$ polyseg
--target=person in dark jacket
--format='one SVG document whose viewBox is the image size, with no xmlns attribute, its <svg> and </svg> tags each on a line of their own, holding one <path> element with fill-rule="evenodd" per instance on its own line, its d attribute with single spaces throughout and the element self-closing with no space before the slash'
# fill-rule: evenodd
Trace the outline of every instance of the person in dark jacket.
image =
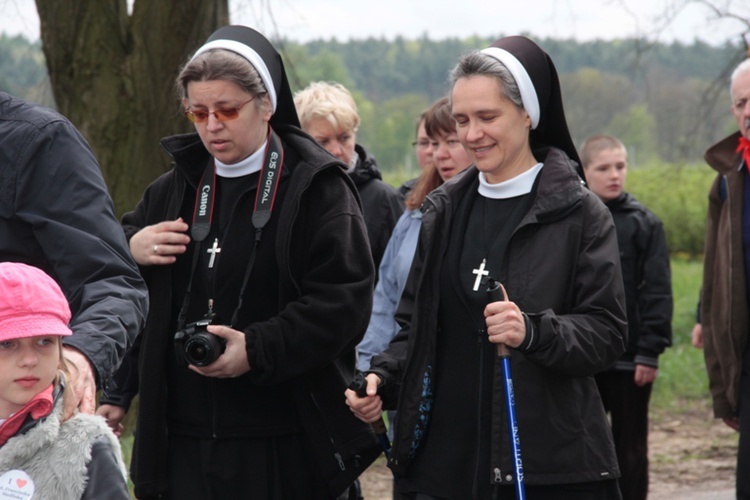
<svg viewBox="0 0 750 500">
<path fill-rule="evenodd" d="M 280 55 L 262 34 L 245 26 L 226 26 L 216 31 L 183 68 L 177 80 L 187 115 L 198 133 L 164 138 L 163 145 L 174 161 L 174 168 L 151 184 L 134 211 L 122 217 L 132 252 L 148 283 L 153 308 L 137 349 L 132 350 L 116 391 L 105 393 L 100 410 L 116 428 L 135 391 L 140 395 L 131 473 L 138 498 L 220 499 L 231 498 L 295 499 L 336 498 L 381 452 L 373 430 L 350 414 L 341 395 L 354 374 L 355 348 L 364 333 L 371 306 L 374 270 L 356 190 L 343 165 L 298 128 L 298 120 Z"/>
<path fill-rule="evenodd" d="M 302 128 L 308 133 L 329 152 L 347 165 L 347 171 L 354 182 L 360 196 L 373 259 L 377 270 L 392 232 L 403 211 L 403 198 L 394 187 L 383 181 L 375 159 L 365 148 L 356 143 L 356 136 L 360 121 L 355 101 L 347 89 L 338 83 L 314 82 L 304 89 L 296 93 L 294 99 L 299 115 Z"/>
<path fill-rule="evenodd" d="M 64 383 L 70 372 L 62 356 L 62 338 L 72 335 L 69 325 L 71 317 L 69 305 L 58 284 L 41 269 L 21 263 L 3 262 L 0 266 L 0 451 L 0 497 L 21 499 L 90 500 L 104 499 L 126 500 L 130 498 L 126 481 L 126 474 L 119 442 L 102 417 L 78 412 L 70 419 L 62 418 L 65 399 L 74 398 L 71 391 L 65 391 Z"/>
<path fill-rule="evenodd" d="M 147 289 L 130 254 L 99 166 L 88 144 L 68 119 L 53 110 L 0 92 L 0 232 L 0 262 L 22 262 L 42 269 L 59 283 L 69 301 L 72 312 L 71 328 L 74 334 L 63 340 L 65 357 L 74 366 L 76 375 L 68 384 L 70 396 L 64 414 L 69 417 L 78 406 L 83 413 L 94 413 L 96 389 L 107 385 L 128 348 L 144 325 L 148 308 Z"/>
<path fill-rule="evenodd" d="M 628 323 L 628 342 L 626 351 L 612 367 L 596 375 L 596 381 L 606 410 L 610 413 L 613 433 L 621 473 L 620 488 L 625 500 L 645 500 L 648 493 L 648 421 L 649 401 L 653 384 L 658 376 L 658 357 L 672 342 L 671 324 L 673 307 L 669 253 L 662 223 L 659 218 L 624 190 L 628 165 L 627 150 L 622 142 L 612 136 L 598 135 L 586 140 L 581 149 L 581 158 L 589 189 L 602 200 L 612 213 L 617 233 L 626 299 Z"/>
<path fill-rule="evenodd" d="M 383 407 L 399 409 L 389 465 L 399 476 L 398 492 L 419 499 L 514 499 L 516 476 L 503 402 L 504 383 L 497 358 L 497 343 L 510 348 L 524 484 L 529 499 L 620 499 L 617 483 L 619 472 L 611 433 L 593 375 L 609 366 L 624 352 L 626 332 L 625 303 L 615 230 L 609 210 L 583 184 L 564 115 L 557 75 L 552 61 L 540 47 L 526 37 L 514 36 L 500 39 L 487 49 L 464 55 L 452 72 L 451 106 L 459 138 L 475 164 L 428 195 L 423 206 L 422 226 L 412 270 L 397 313 L 402 329 L 385 351 L 371 360 L 366 398 L 347 390 L 347 402 L 358 417 L 367 422 L 379 417 Z M 488 302 L 488 277 L 502 283 L 508 299 Z"/>
<path fill-rule="evenodd" d="M 750 499 L 750 426 L 750 247 L 747 243 L 750 239 L 750 59 L 744 59 L 732 72 L 730 85 L 731 107 L 737 126 L 737 130 L 710 147 L 703 157 L 716 174 L 709 192 L 702 287 L 699 305 L 699 321 L 694 332 L 694 339 L 703 346 L 714 416 L 739 433 L 736 473 L 736 498 L 743 500 Z"/>
</svg>

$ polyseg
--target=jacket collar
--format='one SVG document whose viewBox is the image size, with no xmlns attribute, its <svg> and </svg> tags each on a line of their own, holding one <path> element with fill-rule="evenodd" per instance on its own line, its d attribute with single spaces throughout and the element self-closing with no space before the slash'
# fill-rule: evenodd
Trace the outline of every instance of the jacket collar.
<svg viewBox="0 0 750 500">
<path fill-rule="evenodd" d="M 358 156 L 358 160 L 354 169 L 349 174 L 352 179 L 355 183 L 355 185 L 360 186 L 374 179 L 382 179 L 382 176 L 377 166 L 377 163 L 374 156 L 371 155 L 368 150 L 356 143 L 355 147 L 355 151 Z"/>
<path fill-rule="evenodd" d="M 533 204 L 520 224 L 524 224 L 533 220 L 544 222 L 555 220 L 562 217 L 581 204 L 584 187 L 581 179 L 576 170 L 576 164 L 562 150 L 555 148 L 544 148 L 534 152 L 537 159 L 544 163 L 540 176 L 536 195 Z M 478 184 L 478 169 L 473 165 L 428 195 L 428 199 L 437 206 L 448 208 L 450 204 L 458 201 L 457 196 L 461 196 L 474 184 Z"/>
<path fill-rule="evenodd" d="M 162 147 L 172 159 L 175 169 L 182 173 L 193 187 L 197 186 L 207 163 L 211 157 L 209 153 L 206 149 L 197 133 L 189 133 L 170 136 L 162 139 L 161 142 Z"/>
<path fill-rule="evenodd" d="M 709 148 L 704 155 L 706 162 L 720 174 L 726 175 L 737 169 L 741 161 L 741 154 L 736 152 L 738 141 L 741 133 L 738 131 L 723 139 Z"/>
<path fill-rule="evenodd" d="M 16 435 L 26 434 L 30 429 L 45 421 L 49 415 L 49 414 L 37 419 L 34 418 L 30 415 L 28 415 L 16 433 Z M 53 411 L 58 408 L 58 406 L 62 404 L 62 399 L 65 386 L 65 379 L 61 374 L 61 379 L 59 383 L 54 386 L 52 395 L 53 399 Z"/>
<path fill-rule="evenodd" d="M 623 191 L 620 196 L 612 200 L 605 202 L 605 205 L 611 210 L 640 210 L 640 206 L 636 199 L 629 193 Z"/>
</svg>

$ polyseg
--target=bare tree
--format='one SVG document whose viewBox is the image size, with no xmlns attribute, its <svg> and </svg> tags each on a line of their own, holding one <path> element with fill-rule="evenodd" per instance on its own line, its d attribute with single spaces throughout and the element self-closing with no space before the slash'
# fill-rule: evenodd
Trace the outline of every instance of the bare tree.
<svg viewBox="0 0 750 500">
<path fill-rule="evenodd" d="M 690 8 L 702 8 L 705 13 L 705 30 L 714 30 L 722 22 L 727 43 L 738 46 L 736 56 L 726 62 L 722 71 L 710 82 L 702 88 L 693 88 L 691 92 L 682 96 L 682 104 L 675 97 L 676 87 L 672 86 L 666 91 L 662 85 L 650 87 L 648 75 L 643 74 L 649 101 L 653 104 L 655 113 L 667 117 L 671 112 L 677 124 L 673 127 L 662 128 L 660 142 L 662 149 L 661 154 L 671 161 L 680 161 L 692 157 L 723 134 L 721 119 L 715 112 L 718 103 L 727 93 L 729 73 L 744 57 L 750 57 L 750 47 L 747 40 L 750 35 L 750 3 L 745 0 L 675 0 L 665 3 L 660 13 L 649 20 L 650 28 L 642 31 L 642 36 L 637 40 L 636 51 L 632 65 L 633 71 L 642 72 L 644 68 L 640 64 L 642 57 L 651 50 L 665 29 L 672 25 L 683 12 Z M 637 17 L 628 0 L 615 0 L 627 14 Z M 684 109 L 686 100 L 690 101 L 690 114 Z M 680 108 L 679 112 L 675 109 L 669 110 L 670 102 L 672 107 Z M 728 21 L 732 29 L 726 29 Z M 682 115 L 682 121 L 676 118 Z"/>
<path fill-rule="evenodd" d="M 58 109 L 76 124 L 91 144 L 100 163 L 118 214 L 133 207 L 148 184 L 169 166 L 168 160 L 159 147 L 159 138 L 188 129 L 177 116 L 180 112 L 173 83 L 178 70 L 190 52 L 194 50 L 219 26 L 228 23 L 228 0 L 135 0 L 130 14 L 125 0 L 36 0 L 40 21 L 42 43 L 54 96 Z"/>
</svg>

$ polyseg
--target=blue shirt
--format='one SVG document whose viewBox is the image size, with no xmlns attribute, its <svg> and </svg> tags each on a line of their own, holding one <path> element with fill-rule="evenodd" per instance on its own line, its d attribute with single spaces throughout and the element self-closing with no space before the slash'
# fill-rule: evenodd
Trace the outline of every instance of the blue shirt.
<svg viewBox="0 0 750 500">
<path fill-rule="evenodd" d="M 399 219 L 387 244 L 379 269 L 379 279 L 374 292 L 373 307 L 369 324 L 363 339 L 358 346 L 358 354 L 357 369 L 364 371 L 369 370 L 371 358 L 387 348 L 390 342 L 400 329 L 394 317 L 409 274 L 416 249 L 422 220 L 422 214 L 420 210 L 406 210 Z"/>
</svg>

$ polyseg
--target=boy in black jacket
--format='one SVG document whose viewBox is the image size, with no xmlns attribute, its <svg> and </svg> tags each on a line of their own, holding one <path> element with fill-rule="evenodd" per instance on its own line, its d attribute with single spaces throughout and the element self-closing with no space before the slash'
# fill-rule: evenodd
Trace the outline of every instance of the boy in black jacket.
<svg viewBox="0 0 750 500">
<path fill-rule="evenodd" d="M 581 149 L 581 157 L 588 186 L 610 209 L 616 227 L 626 296 L 628 323 L 628 342 L 626 352 L 610 369 L 597 375 L 596 379 L 606 410 L 610 413 L 617 455 L 622 475 L 619 483 L 624 499 L 645 499 L 648 491 L 648 408 L 652 386 L 658 375 L 658 357 L 671 343 L 672 298 L 669 255 L 662 223 L 659 218 L 624 190 L 627 171 L 627 151 L 622 142 L 613 137 L 600 135 L 589 138 Z"/>
</svg>

